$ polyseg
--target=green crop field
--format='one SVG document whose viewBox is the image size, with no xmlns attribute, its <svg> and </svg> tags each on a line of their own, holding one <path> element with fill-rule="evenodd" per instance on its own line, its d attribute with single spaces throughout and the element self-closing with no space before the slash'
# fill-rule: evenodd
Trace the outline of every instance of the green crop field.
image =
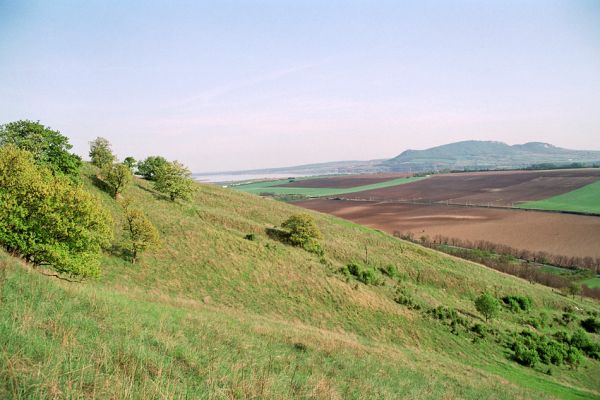
<svg viewBox="0 0 600 400">
<path fill-rule="evenodd" d="M 567 193 L 542 200 L 522 203 L 516 206 L 522 208 L 550 210 L 600 213 L 600 181 L 598 181 Z"/>
<path fill-rule="evenodd" d="M 600 311 L 597 300 L 567 297 L 548 288 L 394 238 L 390 235 L 319 213 L 311 213 L 322 233 L 323 257 L 271 239 L 264 231 L 303 209 L 243 192 L 203 184 L 191 202 L 171 202 L 152 189 L 152 183 L 138 179 L 122 193 L 145 212 L 160 231 L 161 244 L 143 254 L 135 265 L 122 258 L 117 245 L 103 256 L 101 278 L 76 284 L 40 274 L 18 259 L 0 250 L 0 399 L 282 399 L 287 398 L 310 399 L 587 399 L 600 398 L 600 362 L 585 356 L 578 367 L 538 364 L 532 369 L 513 361 L 508 343 L 533 321 L 545 320 L 534 332 L 551 336 L 559 331 L 575 331 L 580 320 Z M 532 309 L 517 313 L 502 309 L 498 317 L 486 323 L 472 302 L 482 291 L 503 295 L 531 296 Z M 123 212 L 111 196 L 93 186 L 93 170 L 86 166 L 84 182 L 113 213 L 118 244 L 122 236 Z M 378 284 L 366 284 L 340 271 L 353 260 L 375 268 Z M 459 326 L 433 317 L 428 311 L 440 306 L 447 307 L 460 314 Z M 472 331 L 477 324 L 485 326 L 482 338 Z M 565 312 L 573 313 L 574 320 L 563 322 Z M 589 339 L 598 342 L 597 334 L 589 334 Z M 243 238 L 252 232 L 254 241 Z"/>
<path fill-rule="evenodd" d="M 240 185 L 234 185 L 231 187 L 244 192 L 256 194 L 267 193 L 277 195 L 301 195 L 309 197 L 313 197 L 332 196 L 371 190 L 404 184 L 419 181 L 427 177 L 407 177 L 405 178 L 399 178 L 377 183 L 349 188 L 312 188 L 290 187 L 275 187 L 289 182 L 288 179 L 269 181 L 263 181 Z"/>
</svg>

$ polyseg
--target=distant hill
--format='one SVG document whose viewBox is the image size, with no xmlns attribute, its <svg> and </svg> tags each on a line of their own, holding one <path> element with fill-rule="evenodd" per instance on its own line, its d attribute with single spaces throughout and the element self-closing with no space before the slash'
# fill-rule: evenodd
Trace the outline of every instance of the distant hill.
<svg viewBox="0 0 600 400">
<path fill-rule="evenodd" d="M 542 163 L 553 163 L 562 164 L 578 162 L 600 162 L 600 151 L 586 151 L 572 150 L 560 148 L 547 143 L 533 142 L 523 144 L 511 145 L 495 141 L 463 141 L 435 147 L 424 150 L 406 150 L 398 156 L 382 163 L 393 171 L 412 171 L 446 169 L 483 169 L 520 168 Z"/>
<path fill-rule="evenodd" d="M 363 173 L 392 172 L 411 172 L 445 170 L 512 169 L 523 168 L 539 164 L 554 164 L 561 165 L 573 163 L 600 164 L 600 151 L 588 151 L 564 149 L 547 143 L 539 142 L 511 145 L 496 141 L 479 141 L 471 140 L 447 144 L 423 150 L 406 150 L 396 157 L 387 160 L 351 161 L 340 161 L 288 167 L 229 172 L 227 174 L 271 174 L 276 173 L 294 175 L 358 174 Z"/>
</svg>

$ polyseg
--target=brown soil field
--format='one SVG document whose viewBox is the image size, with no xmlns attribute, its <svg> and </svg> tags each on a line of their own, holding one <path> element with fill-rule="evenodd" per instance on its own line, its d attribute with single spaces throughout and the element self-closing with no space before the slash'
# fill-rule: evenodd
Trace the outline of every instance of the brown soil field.
<svg viewBox="0 0 600 400">
<path fill-rule="evenodd" d="M 379 174 L 367 174 L 359 175 L 337 176 L 302 180 L 275 186 L 278 187 L 291 187 L 314 188 L 351 188 L 359 186 L 368 185 L 383 182 L 394 179 L 411 176 L 411 174 L 405 173 L 381 173 Z"/>
<path fill-rule="evenodd" d="M 484 240 L 534 252 L 541 251 L 558 255 L 586 257 L 600 257 L 600 217 L 584 216 L 532 211 L 493 209 L 439 205 L 423 205 L 318 199 L 293 203 L 302 207 L 331 214 L 360 224 L 385 231 L 392 234 L 397 231 L 405 233 L 412 232 L 417 238 L 426 235 L 432 238 L 437 235 L 473 241 Z"/>
<path fill-rule="evenodd" d="M 510 206 L 515 203 L 543 199 L 574 190 L 594 182 L 600 179 L 600 168 L 594 169 L 582 169 L 539 171 L 510 171 L 444 174 L 436 175 L 424 180 L 402 185 L 344 195 L 347 199 L 421 201 L 432 202 L 449 201 L 449 203 Z"/>
</svg>

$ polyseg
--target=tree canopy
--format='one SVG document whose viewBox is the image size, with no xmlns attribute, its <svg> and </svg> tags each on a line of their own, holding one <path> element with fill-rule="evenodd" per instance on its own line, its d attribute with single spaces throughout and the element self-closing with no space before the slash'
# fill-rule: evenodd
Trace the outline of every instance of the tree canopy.
<svg viewBox="0 0 600 400">
<path fill-rule="evenodd" d="M 488 293 L 482 293 L 475 301 L 475 306 L 478 312 L 479 312 L 485 317 L 486 321 L 495 317 L 499 313 L 500 309 L 500 303 L 495 297 Z"/>
<path fill-rule="evenodd" d="M 168 195 L 173 202 L 178 198 L 188 201 L 197 189 L 197 186 L 191 177 L 191 172 L 182 164 L 177 161 L 172 162 L 168 162 L 159 167 L 156 173 L 155 189 Z"/>
<path fill-rule="evenodd" d="M 74 183 L 66 177 L 53 175 L 50 169 L 35 164 L 33 155 L 12 145 L 0 146 L 0 244 L 10 251 L 15 252 L 36 265 L 50 265 L 58 272 L 80 277 L 97 276 L 99 272 L 99 260 L 101 248 L 109 243 L 112 237 L 112 217 L 100 204 L 100 200 L 85 190 L 82 185 Z"/>
<path fill-rule="evenodd" d="M 37 122 L 26 120 L 20 120 L 0 126 L 0 146 L 9 145 L 13 145 L 20 149 L 27 151 L 31 153 L 35 162 L 48 168 L 56 175 L 65 175 L 77 180 L 79 176 L 79 170 L 82 164 L 80 157 L 70 152 L 73 146 L 69 143 L 69 139 L 58 131 L 51 129 Z"/>
<path fill-rule="evenodd" d="M 92 164 L 96 166 L 101 169 L 105 169 L 109 166 L 114 162 L 116 158 L 112 151 L 110 142 L 106 139 L 101 137 L 97 137 L 96 139 L 90 142 L 90 148 L 89 155 L 91 159 Z"/>
<path fill-rule="evenodd" d="M 148 156 L 145 160 L 141 161 L 137 165 L 137 170 L 136 174 L 141 176 L 148 180 L 156 180 L 156 176 L 157 172 L 160 168 L 169 163 L 164 157 L 158 156 Z"/>
<path fill-rule="evenodd" d="M 124 188 L 132 182 L 133 175 L 130 169 L 127 165 L 119 163 L 115 163 L 106 169 L 105 174 L 105 179 L 106 181 L 113 191 L 114 198 L 117 198 Z"/>
<path fill-rule="evenodd" d="M 145 250 L 150 246 L 158 244 L 159 240 L 159 235 L 158 231 L 142 210 L 135 208 L 131 208 L 127 202 L 124 207 L 125 209 L 126 224 L 124 229 L 128 237 L 127 243 L 132 256 L 131 259 L 132 263 L 135 263 L 138 257 L 139 253 Z"/>
<path fill-rule="evenodd" d="M 292 215 L 282 224 L 282 228 L 286 230 L 287 234 L 287 240 L 293 245 L 302 247 L 307 250 L 318 253 L 322 252 L 318 241 L 322 236 L 312 216 L 306 213 L 302 213 L 300 214 Z"/>
</svg>

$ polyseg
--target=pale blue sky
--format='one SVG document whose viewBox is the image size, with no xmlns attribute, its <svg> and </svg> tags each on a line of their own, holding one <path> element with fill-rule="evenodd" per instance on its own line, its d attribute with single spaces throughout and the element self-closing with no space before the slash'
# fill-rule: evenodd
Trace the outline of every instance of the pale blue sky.
<svg viewBox="0 0 600 400">
<path fill-rule="evenodd" d="M 369 1 L 351 2 L 329 1 L 163 1 L 0 1 L 0 123 L 25 118 L 38 120 L 69 135 L 77 153 L 87 156 L 87 143 L 98 135 L 109 139 L 120 157 L 159 154 L 187 163 L 195 172 L 281 166 L 326 161 L 393 157 L 407 148 L 418 149 L 464 139 L 499 140 L 509 144 L 543 140 L 563 147 L 600 149 L 600 1 Z"/>
</svg>

